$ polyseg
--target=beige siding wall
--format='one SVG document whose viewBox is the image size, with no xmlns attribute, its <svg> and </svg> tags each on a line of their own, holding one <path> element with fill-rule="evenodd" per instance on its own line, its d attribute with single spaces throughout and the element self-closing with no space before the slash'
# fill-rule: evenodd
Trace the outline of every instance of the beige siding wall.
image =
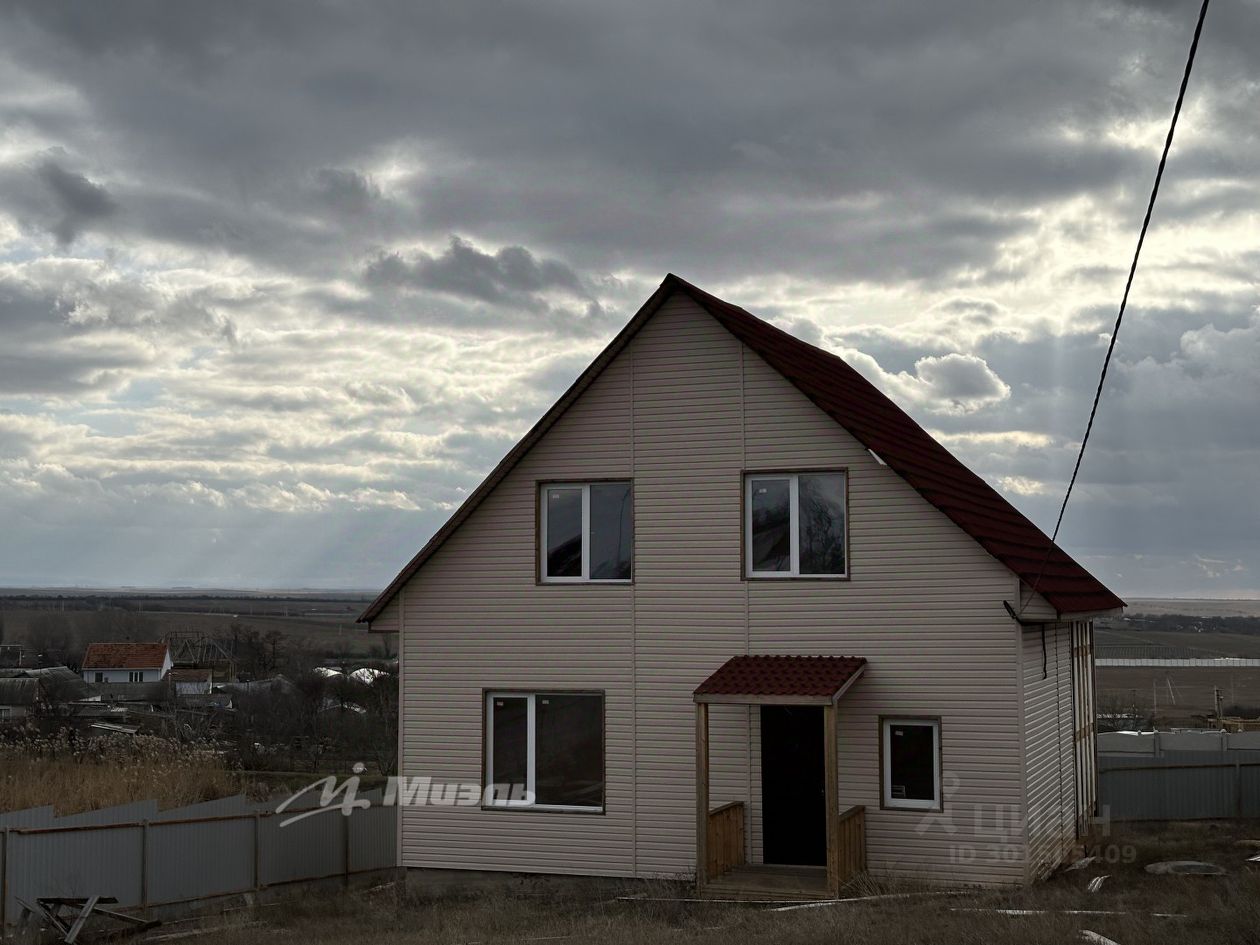
<svg viewBox="0 0 1260 945">
<path fill-rule="evenodd" d="M 1071 624 L 1062 623 L 1046 626 L 1044 652 L 1041 629 L 1029 628 L 1022 630 L 1022 641 L 1026 739 L 1027 821 L 1030 879 L 1043 876 L 1059 864 L 1076 841 L 1075 806 L 1075 778 L 1072 718 Z"/>
<path fill-rule="evenodd" d="M 840 709 L 840 802 L 867 805 L 869 866 L 878 871 L 982 882 L 1019 882 L 1028 872 L 1021 825 L 1026 771 L 1022 756 L 1020 635 L 1001 605 L 1019 593 L 1015 577 L 688 299 L 674 298 L 663 307 L 611 366 L 406 586 L 403 773 L 460 781 L 481 779 L 482 693 L 487 688 L 595 688 L 607 692 L 607 813 L 599 815 L 448 808 L 409 808 L 403 814 L 402 855 L 407 866 L 636 875 L 688 875 L 694 868 L 694 714 L 691 690 L 728 657 L 742 653 L 858 654 L 871 661 L 866 675 L 843 699 Z M 846 466 L 850 477 L 850 582 L 749 582 L 741 579 L 741 502 L 743 470 Z M 633 476 L 636 523 L 636 574 L 633 586 L 536 586 L 535 580 L 536 483 L 541 480 Z M 880 714 L 941 717 L 946 799 L 943 815 L 880 810 L 878 720 Z M 752 855 L 761 852 L 757 713 L 741 707 L 714 707 L 712 804 L 741 799 L 750 804 Z"/>
</svg>

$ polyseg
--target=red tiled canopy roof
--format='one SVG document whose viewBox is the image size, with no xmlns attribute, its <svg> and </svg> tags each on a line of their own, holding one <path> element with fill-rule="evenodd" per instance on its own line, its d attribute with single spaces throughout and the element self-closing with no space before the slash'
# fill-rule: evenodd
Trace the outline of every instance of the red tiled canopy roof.
<svg viewBox="0 0 1260 945">
<path fill-rule="evenodd" d="M 860 657 L 745 655 L 731 658 L 695 689 L 696 701 L 725 701 L 720 697 L 768 697 L 790 701 L 798 699 L 803 702 L 830 701 L 863 671 L 867 661 Z"/>
<path fill-rule="evenodd" d="M 166 643 L 91 643 L 87 648 L 82 665 L 82 669 L 146 669 L 161 668 L 164 664 L 168 648 Z"/>
<path fill-rule="evenodd" d="M 560 399 L 520 441 L 358 619 L 369 623 L 378 616 L 406 583 L 590 385 L 670 296 L 680 292 L 694 301 L 784 377 L 1027 585 L 1034 588 L 1060 615 L 1093 613 L 1121 609 L 1125 603 L 1053 542 L 1043 532 L 980 477 L 965 466 L 892 401 L 841 358 L 806 343 L 670 273 L 649 300 Z"/>
</svg>

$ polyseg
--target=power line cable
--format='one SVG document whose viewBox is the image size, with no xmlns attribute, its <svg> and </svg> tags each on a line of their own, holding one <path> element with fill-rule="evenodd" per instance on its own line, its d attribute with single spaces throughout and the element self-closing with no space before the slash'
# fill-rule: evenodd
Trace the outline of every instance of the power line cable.
<svg viewBox="0 0 1260 945">
<path fill-rule="evenodd" d="M 1113 352 L 1115 348 L 1143 246 L 1148 230 L 1188 85 L 1210 0 L 1203 0 L 1198 18 L 1171 120 L 1122 296 L 1119 308 L 1103 363 L 1087 424 L 1051 538 L 1051 546 L 1056 541 L 1076 481 L 1095 420 Z M 1034 594 L 1042 577 L 1052 548 L 1048 546 L 1038 574 L 1032 586 Z"/>
</svg>

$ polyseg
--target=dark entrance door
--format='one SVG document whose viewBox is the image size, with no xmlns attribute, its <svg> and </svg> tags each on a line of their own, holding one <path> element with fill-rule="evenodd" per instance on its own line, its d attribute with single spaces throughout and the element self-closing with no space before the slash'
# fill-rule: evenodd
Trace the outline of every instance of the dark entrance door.
<svg viewBox="0 0 1260 945">
<path fill-rule="evenodd" d="M 766 864 L 826 865 L 826 819 L 824 733 L 823 709 L 817 706 L 761 706 L 761 751 L 763 830 L 763 857 Z"/>
</svg>

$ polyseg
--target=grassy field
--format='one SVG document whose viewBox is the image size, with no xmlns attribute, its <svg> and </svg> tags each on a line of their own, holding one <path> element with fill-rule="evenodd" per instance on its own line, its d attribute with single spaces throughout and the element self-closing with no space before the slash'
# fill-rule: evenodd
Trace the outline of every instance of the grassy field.
<svg viewBox="0 0 1260 945">
<path fill-rule="evenodd" d="M 1118 645 L 1187 648 L 1195 650 L 1197 655 L 1205 658 L 1222 657 L 1260 658 L 1260 634 L 1147 630 L 1132 630 L 1114 627 L 1096 628 L 1096 644 L 1101 647 Z"/>
<path fill-rule="evenodd" d="M 248 778 L 229 768 L 222 756 L 213 747 L 147 736 L 134 737 L 100 736 L 91 739 L 71 738 L 66 732 L 50 735 L 33 732 L 8 732 L 0 745 L 0 811 L 12 811 L 52 804 L 59 816 L 143 800 L 155 800 L 164 808 L 196 803 L 237 794 L 251 785 Z"/>
<path fill-rule="evenodd" d="M 398 894 L 396 888 L 318 897 L 244 913 L 213 933 L 214 942 L 237 945 L 293 940 L 308 945 L 443 945 L 449 943 L 563 942 L 615 945 L 669 942 L 735 945 L 746 943 L 862 943 L 866 945 L 1057 945 L 1082 941 L 1081 930 L 1094 931 L 1124 945 L 1176 945 L 1180 943 L 1238 945 L 1260 941 L 1260 875 L 1242 862 L 1257 851 L 1236 845 L 1239 839 L 1260 836 L 1260 826 L 1193 824 L 1134 831 L 1109 839 L 1101 862 L 1087 869 L 1062 874 L 1036 887 L 1004 891 L 971 891 L 964 895 L 891 898 L 775 911 L 773 906 L 703 904 L 618 897 L 676 898 L 689 894 L 681 883 L 602 885 L 584 895 L 556 893 L 553 888 L 526 882 L 496 896 L 426 901 Z M 1143 871 L 1144 865 L 1157 859 L 1205 859 L 1229 870 L 1225 877 L 1152 876 Z M 868 883 L 854 894 L 905 895 L 912 888 Z M 1099 893 L 1085 891 L 1090 879 L 1107 875 Z M 1036 914 L 1002 915 L 998 910 L 1032 910 Z"/>
<path fill-rule="evenodd" d="M 1260 668 L 1221 669 L 1178 667 L 1168 669 L 1145 667 L 1100 667 L 1095 671 L 1099 705 L 1105 707 L 1118 705 L 1133 706 L 1145 711 L 1157 705 L 1157 715 L 1162 724 L 1187 724 L 1214 710 L 1214 689 L 1221 688 L 1223 707 L 1234 705 L 1260 708 Z"/>
</svg>

